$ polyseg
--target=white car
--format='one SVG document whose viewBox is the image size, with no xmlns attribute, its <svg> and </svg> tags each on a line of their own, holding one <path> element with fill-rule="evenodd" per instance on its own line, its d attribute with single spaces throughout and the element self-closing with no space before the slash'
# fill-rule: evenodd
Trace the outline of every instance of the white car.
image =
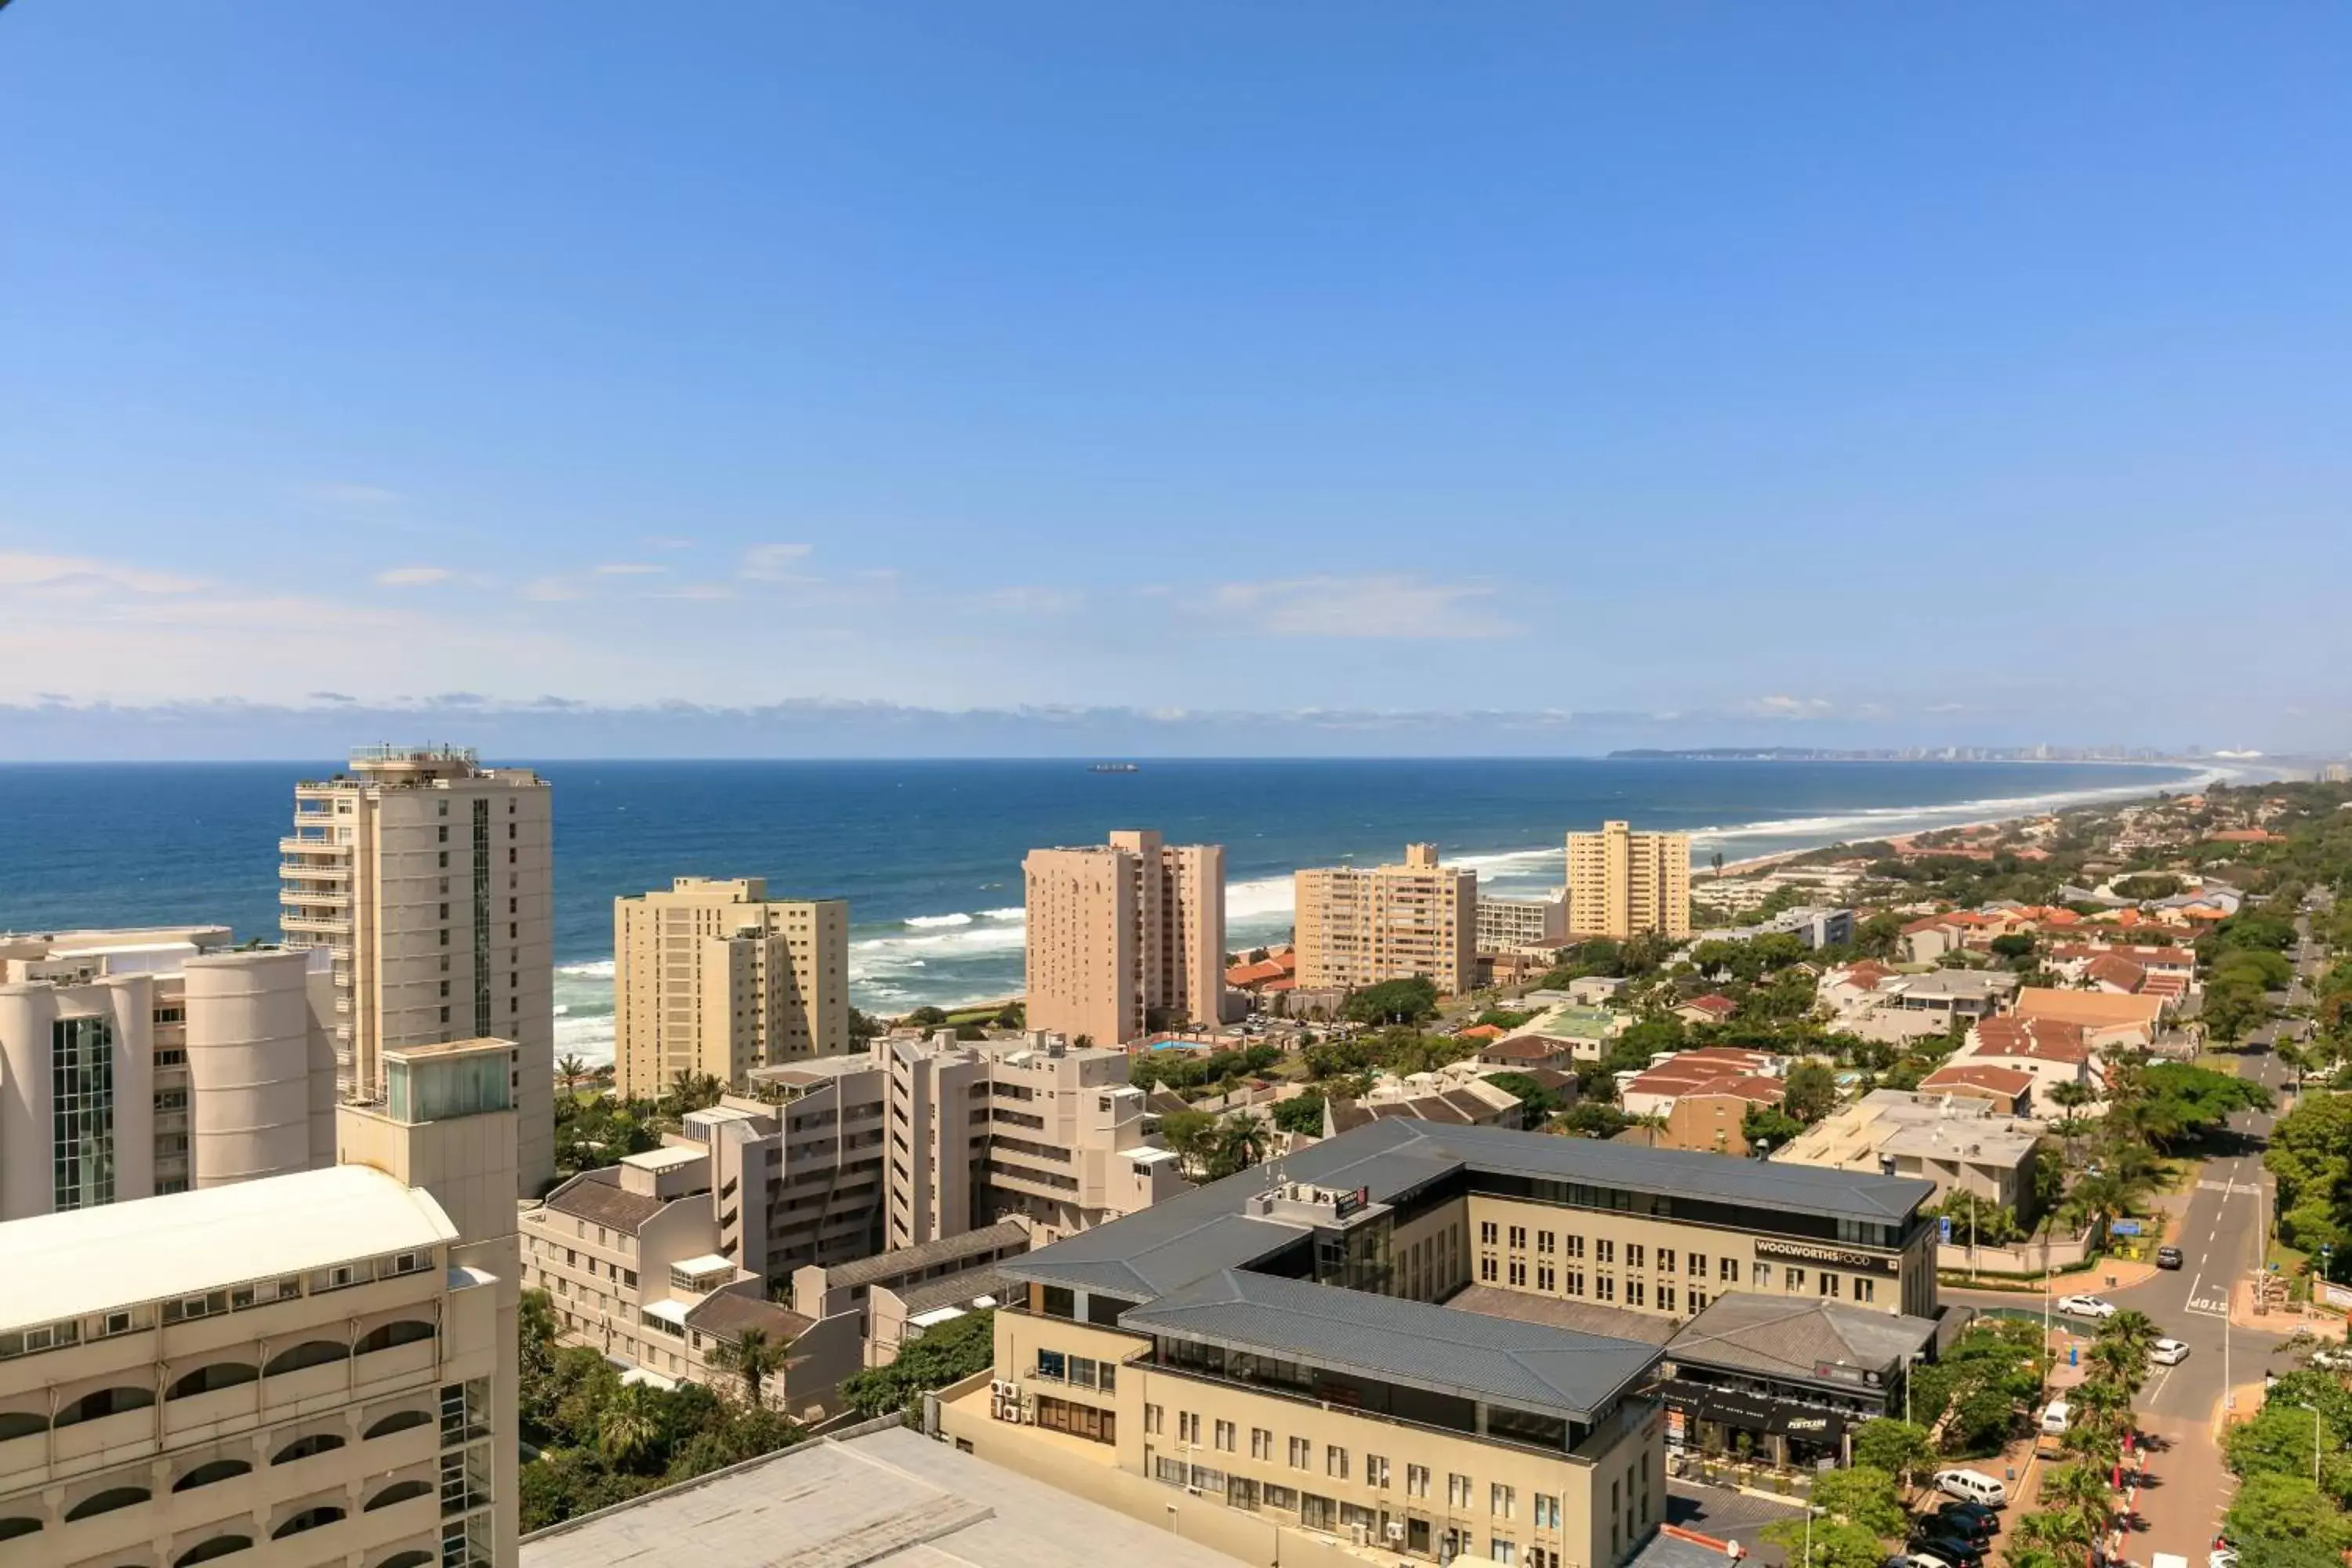
<svg viewBox="0 0 2352 1568">
<path fill-rule="evenodd" d="M 2104 1320 L 2114 1317 L 2119 1310 L 2111 1302 L 2094 1295 L 2075 1295 L 2061 1299 L 2055 1304 L 2057 1312 L 2071 1316 Z"/>
<path fill-rule="evenodd" d="M 2309 1361 L 2308 1365 L 2323 1370 L 2341 1372 L 2352 1371 L 2352 1346 L 2336 1345 L 2322 1348 L 2314 1352 Z"/>
<path fill-rule="evenodd" d="M 2232 1548 L 2217 1548 L 2209 1552 L 2208 1568 L 2237 1568 L 2240 1554 Z"/>
<path fill-rule="evenodd" d="M 2189 1354 L 2189 1347 L 2181 1342 L 2168 1338 L 2160 1338 L 2154 1342 L 2150 1351 L 2150 1359 L 2153 1363 L 2165 1366 L 2177 1365 Z"/>
</svg>

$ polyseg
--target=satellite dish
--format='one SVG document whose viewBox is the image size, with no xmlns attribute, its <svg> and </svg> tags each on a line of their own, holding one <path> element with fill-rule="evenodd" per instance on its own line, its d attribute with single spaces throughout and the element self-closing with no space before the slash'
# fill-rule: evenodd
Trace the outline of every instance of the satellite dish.
<svg viewBox="0 0 2352 1568">
<path fill-rule="evenodd" d="M 1744 1550 L 1738 1542 L 1733 1540 L 1726 1542 L 1726 1547 L 1728 1557 L 1733 1561 L 1738 1562 L 1744 1554 Z"/>
</svg>

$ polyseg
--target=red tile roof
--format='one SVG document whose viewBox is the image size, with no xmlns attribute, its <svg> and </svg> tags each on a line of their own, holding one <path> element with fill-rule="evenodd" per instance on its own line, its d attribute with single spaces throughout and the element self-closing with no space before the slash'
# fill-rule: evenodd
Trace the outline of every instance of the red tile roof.
<svg viewBox="0 0 2352 1568">
<path fill-rule="evenodd" d="M 2031 1074 L 2016 1069 L 1976 1063 L 1962 1063 L 1946 1067 L 1922 1079 L 1919 1087 L 1924 1091 L 1966 1088 L 1979 1088 L 1990 1089 L 2011 1100 L 2029 1092 L 2035 1080 Z"/>
<path fill-rule="evenodd" d="M 2050 1019 L 2028 1019 L 2007 1016 L 1984 1019 L 1976 1026 L 1975 1041 L 1968 1053 L 1972 1059 L 2010 1057 L 2078 1063 L 2087 1063 L 2091 1054 L 2084 1042 L 2084 1029 L 2077 1024 Z"/>
<path fill-rule="evenodd" d="M 1681 1005 L 1706 1013 L 1718 1019 L 1728 1018 L 1736 1010 L 1738 1005 L 1730 999 L 1717 994 L 1709 994 L 1692 999 Z"/>
<path fill-rule="evenodd" d="M 2090 961 L 2085 971 L 2087 976 L 2104 985 L 2109 985 L 2126 994 L 2137 994 L 2144 988 L 2147 973 L 2137 963 L 2114 953 L 2104 953 Z"/>
</svg>

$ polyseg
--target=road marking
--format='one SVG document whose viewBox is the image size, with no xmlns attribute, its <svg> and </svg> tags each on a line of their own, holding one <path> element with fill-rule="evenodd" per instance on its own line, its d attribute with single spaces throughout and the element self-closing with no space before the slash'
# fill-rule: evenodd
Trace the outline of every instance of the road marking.
<svg viewBox="0 0 2352 1568">
<path fill-rule="evenodd" d="M 2224 1318 L 2228 1316 L 2226 1299 L 2218 1298 L 2191 1298 L 2185 1310 L 2192 1313 Z"/>
</svg>

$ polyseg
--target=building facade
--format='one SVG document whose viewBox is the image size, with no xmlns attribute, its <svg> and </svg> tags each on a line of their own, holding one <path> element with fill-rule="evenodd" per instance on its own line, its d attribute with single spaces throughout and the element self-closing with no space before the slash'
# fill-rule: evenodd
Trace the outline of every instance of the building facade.
<svg viewBox="0 0 2352 1568">
<path fill-rule="evenodd" d="M 752 1068 L 845 1054 L 851 1048 L 846 973 L 848 910 L 845 901 L 771 900 L 762 879 L 677 878 L 670 889 L 614 900 L 615 1085 L 625 1098 L 656 1098 L 681 1072 L 711 1077 L 740 1088 Z"/>
<path fill-rule="evenodd" d="M 290 949 L 231 949 L 227 927 L 173 927 L 0 938 L 0 1221 L 320 1168 L 334 1162 L 335 1066 L 326 1025 L 330 998 L 320 955 Z"/>
<path fill-rule="evenodd" d="M 1475 946 L 1480 952 L 1501 954 L 1522 949 L 1556 947 L 1564 943 L 1569 933 L 1565 889 L 1538 899 L 1505 899 L 1480 894 L 1476 900 L 1475 919 Z"/>
<path fill-rule="evenodd" d="M 1459 994 L 1475 985 L 1478 914 L 1477 878 L 1475 870 L 1442 866 L 1435 844 L 1410 844 L 1402 864 L 1365 868 L 1302 868 L 1294 874 L 1298 985 L 1303 988 L 1356 989 L 1387 981 L 1425 976 L 1444 994 Z"/>
<path fill-rule="evenodd" d="M 370 1100 L 382 1093 L 383 1053 L 389 1047 L 495 1037 L 511 1041 L 510 1083 L 519 1114 L 520 1176 L 525 1194 L 541 1193 L 553 1177 L 551 819 L 550 786 L 527 770 L 483 768 L 468 748 L 385 746 L 353 752 L 349 773 L 296 785 L 293 832 L 279 842 L 281 925 L 289 946 L 325 948 L 331 955 L 333 1043 L 342 1094 Z"/>
<path fill-rule="evenodd" d="M 1122 1044 L 1158 1027 L 1193 1024 L 1214 1027 L 1222 1022 L 1225 959 L 1224 850 L 1214 845 L 1169 846 L 1155 830 L 1114 831 L 1106 845 L 1034 849 L 1024 858 L 1026 1020 L 1031 1026 L 1102 1047 Z"/>
<path fill-rule="evenodd" d="M 1664 1518 L 1664 1412 L 1645 1392 L 1672 1322 L 1705 1310 L 1713 1294 L 1753 1290 L 1826 1301 L 1808 1275 L 1884 1281 L 1885 1289 L 1856 1292 L 1870 1311 L 1934 1304 L 1933 1226 L 1919 1217 L 1925 1183 L 1754 1168 L 1749 1163 L 1496 1130 L 1382 1121 L 1290 1153 L 1277 1184 L 1254 1171 L 1175 1197 L 1141 1213 L 998 1265 L 1027 1295 L 999 1309 L 993 1375 L 942 1402 L 941 1431 L 1018 1468 L 1026 1447 L 1094 1444 L 1097 1465 L 1057 1465 L 1064 1484 L 1124 1498 L 1138 1479 L 1171 1488 L 1171 1495 L 1439 1563 L 1466 1556 L 1545 1568 L 1623 1563 Z M 1659 1322 L 1650 1339 L 1581 1332 L 1547 1322 L 1544 1298 L 1607 1303 Z M 1476 1280 L 1523 1314 L 1440 1305 Z"/>
<path fill-rule="evenodd" d="M 1565 845 L 1569 928 L 1575 936 L 1622 939 L 1649 931 L 1681 940 L 1692 933 L 1688 834 L 1633 832 L 1626 821 L 1607 821 L 1598 833 L 1569 833 Z"/>
<path fill-rule="evenodd" d="M 28 1563 L 165 1568 L 228 1557 L 255 1568 L 304 1568 L 328 1562 L 375 1568 L 506 1568 L 516 1562 L 515 1325 L 500 1297 L 514 1287 L 497 1244 L 470 1243 L 432 1194 L 355 1163 L 0 1225 L 11 1285 L 0 1297 L 0 1558 Z"/>
</svg>

